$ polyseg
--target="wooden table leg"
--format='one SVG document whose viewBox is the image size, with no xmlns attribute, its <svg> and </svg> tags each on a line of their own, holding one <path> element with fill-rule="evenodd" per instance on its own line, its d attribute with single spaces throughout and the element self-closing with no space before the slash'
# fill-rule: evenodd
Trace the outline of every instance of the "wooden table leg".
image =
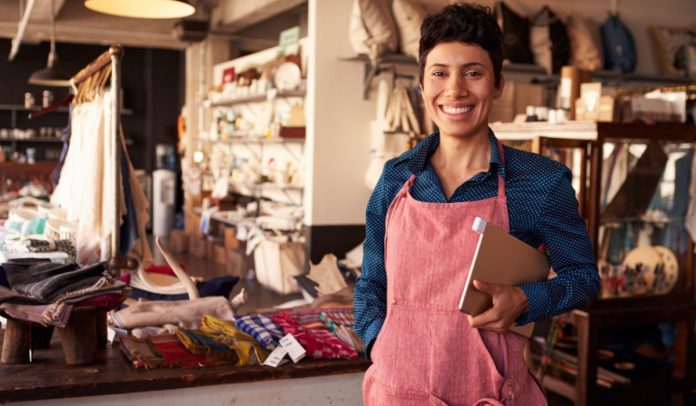
<svg viewBox="0 0 696 406">
<path fill-rule="evenodd" d="M 4 334 L 2 351 L 0 361 L 5 364 L 20 364 L 29 363 L 30 337 L 30 323 L 27 321 L 7 318 L 7 323 Z"/>
<path fill-rule="evenodd" d="M 576 383 L 576 406 L 584 406 L 597 404 L 597 377 L 599 341 L 598 332 L 596 321 L 592 319 L 588 313 L 581 311 L 574 311 L 573 315 L 575 319 L 575 324 L 578 331 L 578 367 Z"/>
<path fill-rule="evenodd" d="M 62 344 L 66 365 L 86 365 L 92 363 L 93 361 L 97 346 L 96 323 L 96 310 L 92 308 L 90 309 L 77 309 L 72 312 L 68 324 L 63 328 L 58 329 Z"/>
</svg>

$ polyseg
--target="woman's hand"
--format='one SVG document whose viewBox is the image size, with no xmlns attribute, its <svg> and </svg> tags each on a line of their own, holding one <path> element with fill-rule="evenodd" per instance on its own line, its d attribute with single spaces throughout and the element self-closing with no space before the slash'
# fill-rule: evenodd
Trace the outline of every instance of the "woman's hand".
<svg viewBox="0 0 696 406">
<path fill-rule="evenodd" d="M 493 306 L 486 311 L 476 316 L 468 316 L 470 325 L 475 328 L 485 329 L 501 333 L 507 331 L 521 314 L 527 311 L 528 300 L 524 291 L 517 287 L 494 284 L 473 280 L 474 287 L 481 292 L 490 295 L 493 301 Z"/>
</svg>

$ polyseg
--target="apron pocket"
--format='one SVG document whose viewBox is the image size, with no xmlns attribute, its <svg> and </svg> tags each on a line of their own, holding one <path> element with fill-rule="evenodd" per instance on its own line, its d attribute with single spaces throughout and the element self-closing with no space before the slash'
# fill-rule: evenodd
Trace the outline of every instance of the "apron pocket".
<svg viewBox="0 0 696 406">
<path fill-rule="evenodd" d="M 394 389 L 412 391 L 418 393 L 427 393 L 429 380 L 429 363 L 430 359 L 429 338 L 430 332 L 426 325 L 426 321 L 420 311 L 412 308 L 406 309 L 395 306 L 390 309 L 390 314 L 381 330 L 373 347 L 372 357 L 374 370 L 373 377 L 384 385 Z"/>
</svg>

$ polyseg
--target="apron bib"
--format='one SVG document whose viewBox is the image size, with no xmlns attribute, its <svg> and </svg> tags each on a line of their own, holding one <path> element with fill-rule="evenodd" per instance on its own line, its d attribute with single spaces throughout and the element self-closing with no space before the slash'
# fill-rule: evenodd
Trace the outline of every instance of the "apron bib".
<svg viewBox="0 0 696 406">
<path fill-rule="evenodd" d="M 528 339 L 509 332 L 502 334 L 473 328 L 469 325 L 467 315 L 459 311 L 458 303 L 466 281 L 479 236 L 472 228 L 474 218 L 478 216 L 508 232 L 510 230 L 504 180 L 498 174 L 498 196 L 473 202 L 431 203 L 416 201 L 409 192 L 415 178 L 413 174 L 393 200 L 387 212 L 385 228 L 385 265 L 387 276 L 387 317 L 370 353 L 373 363 L 366 373 L 363 385 L 364 405 L 547 405 L 542 389 L 529 371 L 522 355 Z M 503 150 L 499 143 L 498 148 L 504 163 Z"/>
</svg>

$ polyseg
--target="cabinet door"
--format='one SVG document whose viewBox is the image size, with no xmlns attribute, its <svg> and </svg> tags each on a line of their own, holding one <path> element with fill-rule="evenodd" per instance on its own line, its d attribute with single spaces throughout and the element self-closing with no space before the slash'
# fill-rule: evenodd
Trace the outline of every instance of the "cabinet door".
<svg viewBox="0 0 696 406">
<path fill-rule="evenodd" d="M 602 174 L 598 194 L 599 225 L 597 250 L 598 262 L 602 279 L 602 297 L 606 298 L 672 294 L 684 287 L 684 277 L 690 238 L 687 227 L 696 232 L 696 212 L 691 219 L 687 216 L 691 183 L 691 169 L 693 158 L 693 148 L 691 144 L 673 142 L 613 140 L 602 144 Z"/>
</svg>

